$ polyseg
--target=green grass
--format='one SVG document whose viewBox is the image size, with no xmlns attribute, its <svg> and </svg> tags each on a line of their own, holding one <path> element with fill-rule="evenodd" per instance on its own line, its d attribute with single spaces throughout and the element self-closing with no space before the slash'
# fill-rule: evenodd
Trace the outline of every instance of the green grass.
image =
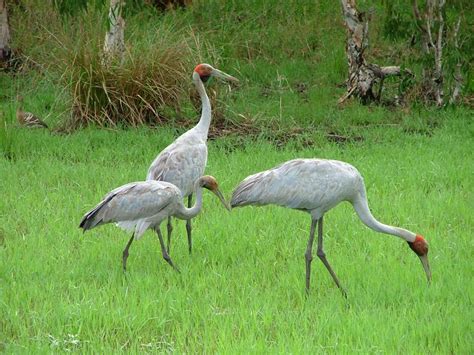
<svg viewBox="0 0 474 355">
<path fill-rule="evenodd" d="M 400 123 L 403 116 L 416 117 L 418 113 L 410 106 L 403 112 L 374 107 L 351 107 L 353 114 L 344 116 L 341 124 L 341 108 L 336 107 L 336 102 L 345 92 L 344 82 L 347 76 L 347 61 L 345 53 L 345 32 L 340 12 L 340 5 L 335 6 L 333 0 L 268 1 L 264 0 L 196 0 L 188 9 L 158 14 L 147 8 L 140 11 L 130 8 L 125 15 L 127 23 L 125 34 L 128 54 L 135 64 L 107 74 L 78 77 L 78 73 L 101 73 L 101 69 L 94 66 L 94 48 L 100 48 L 106 26 L 106 8 L 101 10 L 98 2 L 90 2 L 91 8 L 86 12 L 80 12 L 74 17 L 62 17 L 56 14 L 52 5 L 38 0 L 30 0 L 22 6 L 12 6 L 13 47 L 18 49 L 30 60 L 24 63 L 35 69 L 18 74 L 14 82 L 0 79 L 0 107 L 8 101 L 13 105 L 17 93 L 21 93 L 25 100 L 25 107 L 42 116 L 55 128 L 69 121 L 72 115 L 73 89 L 79 82 L 86 98 L 89 90 L 101 92 L 110 82 L 121 89 L 108 94 L 121 101 L 128 95 L 135 101 L 134 83 L 128 83 L 127 78 L 135 78 L 142 84 L 142 73 L 160 58 L 165 57 L 190 78 L 194 66 L 200 62 L 207 62 L 239 78 L 242 84 L 229 94 L 222 86 L 213 85 L 219 91 L 217 113 L 222 125 L 251 122 L 259 130 L 284 130 L 296 126 L 307 129 L 322 125 L 330 127 L 365 124 L 369 122 Z M 382 65 L 399 65 L 409 68 L 416 74 L 415 86 L 419 92 L 422 79 L 418 47 L 408 46 L 411 36 L 386 39 L 387 11 L 388 5 L 372 0 L 358 1 L 360 10 L 371 12 L 370 33 L 370 45 L 366 60 Z M 161 119 L 151 120 L 156 123 L 183 121 L 183 116 L 193 122 L 197 112 L 185 95 L 186 90 L 180 90 L 180 94 L 174 93 L 171 100 L 149 99 Z M 453 66 L 457 61 L 457 54 L 446 46 L 444 62 L 446 69 L 446 93 L 449 97 Z M 152 70 L 167 83 L 175 80 L 179 87 L 187 85 L 164 65 L 158 65 Z M 397 93 L 398 77 L 385 80 L 383 100 L 391 100 Z M 459 33 L 467 64 L 472 40 L 468 37 L 469 27 L 462 25 Z M 115 120 L 120 124 L 127 120 L 133 124 L 151 121 L 131 119 L 125 109 L 115 113 Z M 403 12 L 404 20 L 412 12 L 409 0 L 396 1 L 395 10 Z M 447 10 L 456 14 L 465 6 L 465 18 L 470 12 L 470 2 L 461 0 Z M 465 74 L 465 95 L 472 96 L 471 70 L 466 63 Z M 412 31 L 402 24 L 391 23 L 393 33 Z M 413 87 L 407 95 L 415 101 L 421 101 Z M 180 49 L 176 54 L 176 44 L 183 42 L 188 50 Z M 453 16 L 448 16 L 446 26 L 453 26 Z M 63 1 L 61 7 L 72 7 L 72 3 Z M 167 55 L 167 48 L 174 48 L 173 55 Z M 38 19 L 49 18 L 48 26 Z M 94 122 L 104 122 L 102 114 Z M 148 88 L 156 91 L 155 83 Z"/>
<path fill-rule="evenodd" d="M 0 291 L 0 347 L 8 352 L 52 351 L 109 352 L 277 352 L 351 352 L 472 353 L 472 204 L 473 128 L 464 114 L 445 112 L 442 125 L 431 136 L 407 131 L 403 125 L 383 127 L 373 126 L 356 131 L 366 139 L 355 144 L 337 145 L 317 138 L 312 149 L 296 149 L 290 144 L 278 149 L 264 141 L 243 140 L 244 147 L 236 149 L 231 138 L 211 141 L 207 173 L 216 176 L 228 197 L 235 185 L 247 175 L 295 157 L 319 157 L 345 160 L 357 166 L 365 178 L 372 212 L 382 221 L 407 228 L 424 235 L 429 243 L 434 282 L 428 288 L 420 262 L 404 242 L 396 238 L 375 233 L 360 223 L 349 204 L 342 204 L 326 215 L 325 251 L 349 296 L 345 301 L 317 257 L 313 263 L 311 296 L 306 299 L 304 289 L 304 256 L 310 221 L 305 213 L 274 207 L 236 209 L 229 213 L 209 194 L 205 195 L 203 212 L 194 220 L 194 254 L 187 254 L 184 222 L 177 223 L 171 254 L 183 273 L 177 274 L 162 260 L 156 236 L 149 232 L 131 247 L 127 274 L 121 271 L 121 253 L 130 235 L 110 224 L 82 235 L 78 227 L 81 216 L 113 188 L 129 181 L 142 180 L 153 157 L 172 140 L 175 134 L 171 129 L 100 131 L 89 129 L 67 137 L 14 128 L 14 160 L 0 159 Z"/>
<path fill-rule="evenodd" d="M 126 40 L 144 46 L 154 35 L 149 29 L 170 26 L 189 35 L 197 56 L 189 71 L 199 62 L 208 62 L 240 79 L 242 84 L 230 92 L 223 86 L 212 84 L 219 92 L 213 124 L 219 134 L 228 122 L 251 124 L 251 134 L 238 132 L 210 141 L 207 173 L 215 175 L 228 198 L 236 184 L 248 175 L 296 157 L 317 157 L 343 160 L 354 164 L 365 177 L 371 210 L 383 222 L 400 226 L 424 235 L 429 242 L 433 282 L 429 288 L 417 257 L 402 240 L 370 231 L 357 218 L 350 205 L 343 203 L 325 216 L 325 252 L 349 296 L 345 301 L 317 257 L 313 262 L 311 296 L 305 297 L 305 252 L 311 219 L 303 213 L 273 206 L 226 211 L 211 194 L 205 193 L 203 211 L 194 221 L 194 255 L 188 256 L 184 222 L 176 223 L 171 256 L 183 273 L 177 274 L 163 261 L 156 236 L 150 231 L 131 247 L 127 274 L 121 270 L 121 256 L 129 235 L 111 224 L 83 234 L 77 227 L 82 216 L 110 190 L 127 182 L 143 180 L 151 160 L 183 130 L 176 122 L 194 124 L 198 114 L 187 98 L 182 103 L 180 118 L 171 107 L 168 124 L 154 128 L 99 130 L 93 126 L 69 135 L 23 129 L 15 124 L 16 95 L 20 92 L 25 99 L 25 109 L 43 118 L 52 127 L 60 127 L 71 115 L 71 96 L 57 67 L 59 49 L 33 9 L 41 12 L 35 1 L 28 2 L 31 12 L 12 11 L 13 40 L 36 65 L 11 77 L 0 72 L 0 350 L 10 353 L 53 352 L 110 353 L 174 352 L 183 353 L 444 353 L 467 354 L 473 352 L 472 262 L 474 134 L 471 108 L 464 107 L 435 110 L 415 105 L 402 108 L 362 106 L 353 100 L 337 107 L 347 71 L 339 4 L 335 10 L 333 1 L 194 1 L 191 8 L 162 15 L 137 13 L 127 18 Z M 371 0 L 357 2 L 362 10 L 375 9 L 370 34 L 369 61 L 387 65 L 412 65 L 405 38 L 393 43 L 383 35 L 385 5 Z M 47 30 L 74 39 L 70 32 L 62 33 L 71 17 L 60 22 L 51 15 Z M 327 138 L 328 132 L 355 138 L 344 144 L 331 143 Z M 467 79 L 467 95 L 473 91 Z M 396 84 L 385 83 L 392 91 Z M 408 5 L 401 1 L 396 9 Z"/>
</svg>

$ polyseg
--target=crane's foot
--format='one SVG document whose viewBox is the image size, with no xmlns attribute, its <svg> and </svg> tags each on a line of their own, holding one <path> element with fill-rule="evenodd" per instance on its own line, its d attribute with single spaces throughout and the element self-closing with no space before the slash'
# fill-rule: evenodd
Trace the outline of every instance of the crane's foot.
<svg viewBox="0 0 474 355">
<path fill-rule="evenodd" d="M 123 268 L 123 272 L 126 272 L 126 266 L 128 255 L 128 251 L 126 254 L 125 252 L 123 253 L 122 264 Z"/>
<path fill-rule="evenodd" d="M 173 230 L 172 221 L 171 217 L 168 218 L 167 229 L 167 248 L 166 246 L 167 253 L 170 253 L 171 239 L 171 235 Z"/>
<path fill-rule="evenodd" d="M 157 234 L 160 244 L 162 253 L 162 255 L 165 260 L 173 269 L 179 273 L 180 273 L 180 271 L 174 264 L 172 260 L 167 251 L 163 241 L 163 237 L 160 229 L 159 226 L 154 230 L 158 233 Z"/>
<path fill-rule="evenodd" d="M 163 255 L 163 257 L 168 264 L 176 271 L 179 273 L 181 273 L 179 269 L 173 262 L 169 255 Z"/>
<path fill-rule="evenodd" d="M 190 256 L 192 253 L 192 227 L 191 220 L 187 220 L 186 223 L 186 227 L 188 243 L 188 249 Z"/>
<path fill-rule="evenodd" d="M 133 233 L 126 246 L 124 250 L 123 249 L 122 261 L 123 271 L 126 272 L 126 265 L 129 254 L 128 249 L 129 251 L 130 246 L 132 243 L 134 239 L 134 233 Z"/>
</svg>

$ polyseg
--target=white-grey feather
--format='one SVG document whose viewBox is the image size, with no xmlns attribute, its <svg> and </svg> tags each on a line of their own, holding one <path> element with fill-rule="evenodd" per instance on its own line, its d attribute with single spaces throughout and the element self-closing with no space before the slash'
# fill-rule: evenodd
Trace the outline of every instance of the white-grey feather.
<svg viewBox="0 0 474 355">
<path fill-rule="evenodd" d="M 115 189 L 105 196 L 103 200 L 93 209 L 85 215 L 81 223 L 81 227 L 85 229 L 90 229 L 103 224 L 114 222 L 123 229 L 134 231 L 135 235 L 137 239 L 150 227 L 158 226 L 163 219 L 167 218 L 171 214 L 184 207 L 182 203 L 181 192 L 177 187 L 167 182 L 148 181 L 130 183 Z"/>
<path fill-rule="evenodd" d="M 234 191 L 231 202 L 231 206 L 259 205 L 274 204 L 290 208 L 303 210 L 321 215 L 342 201 L 350 201 L 364 188 L 363 179 L 359 172 L 351 165 L 340 161 L 317 159 L 295 159 L 282 164 L 272 169 L 247 177 Z"/>
<path fill-rule="evenodd" d="M 323 237 L 322 226 L 324 214 L 342 201 L 347 201 L 352 204 L 361 221 L 370 228 L 378 232 L 396 236 L 407 241 L 411 249 L 419 256 L 428 280 L 431 281 L 431 273 L 427 257 L 428 246 L 423 237 L 405 229 L 381 223 L 373 216 L 369 208 L 363 178 L 356 168 L 349 164 L 341 161 L 318 159 L 296 159 L 284 163 L 274 168 L 250 176 L 243 180 L 234 191 L 231 202 L 232 207 L 273 204 L 294 209 L 302 210 L 311 214 L 312 221 L 308 243 L 305 255 L 306 263 L 306 290 L 309 291 L 312 255 L 312 248 L 316 226 L 318 225 L 318 249 L 317 254 L 344 295 L 346 294 L 330 265 L 323 250 Z"/>
<path fill-rule="evenodd" d="M 207 144 L 206 146 L 207 137 L 192 129 L 181 136 L 174 142 L 166 148 L 155 158 L 148 171 L 147 176 L 147 180 L 167 181 L 173 184 L 179 188 L 183 197 L 190 195 L 193 191 L 193 186 L 195 181 L 204 174 L 207 161 Z"/>
<path fill-rule="evenodd" d="M 261 205 L 274 204 L 285 207 L 302 210 L 311 213 L 313 219 L 319 219 L 328 211 L 343 201 L 347 201 L 351 203 L 363 223 L 376 231 L 397 236 L 410 242 L 414 241 L 416 234 L 401 228 L 385 225 L 376 220 L 371 213 L 368 205 L 363 177 L 355 167 L 345 162 L 333 160 L 317 159 L 296 159 L 284 163 L 276 167 L 250 176 L 243 180 L 233 192 L 231 203 L 232 207 L 251 205 Z"/>
<path fill-rule="evenodd" d="M 184 206 L 181 191 L 173 184 L 166 182 L 152 180 L 139 182 L 130 183 L 117 188 L 108 193 L 98 205 L 84 215 L 80 223 L 80 228 L 86 230 L 91 229 L 106 223 L 115 223 L 120 227 L 126 230 L 134 231 L 134 236 L 137 240 L 149 228 L 157 229 L 162 221 L 168 217 L 175 217 L 188 220 L 196 216 L 200 211 L 202 207 L 202 189 L 204 185 L 207 188 L 212 185 L 216 189 L 215 193 L 219 196 L 221 195 L 217 188 L 217 181 L 212 177 L 208 176 L 204 176 L 195 181 L 194 189 L 196 192 L 196 201 L 193 207 L 189 208 Z"/>
<path fill-rule="evenodd" d="M 207 143 L 208 133 L 212 117 L 211 112 L 211 105 L 203 83 L 211 76 L 216 76 L 227 80 L 236 81 L 238 80 L 214 68 L 208 64 L 200 64 L 195 69 L 193 73 L 193 81 L 201 99 L 202 107 L 201 117 L 197 125 L 179 137 L 156 157 L 149 168 L 146 179 L 150 180 L 167 181 L 177 186 L 180 190 L 183 198 L 192 195 L 194 191 L 194 182 L 204 175 L 208 157 Z M 187 221 L 188 244 L 190 253 L 192 246 L 191 229 L 191 221 Z M 168 250 L 170 243 L 172 226 L 170 218 L 168 225 Z"/>
</svg>

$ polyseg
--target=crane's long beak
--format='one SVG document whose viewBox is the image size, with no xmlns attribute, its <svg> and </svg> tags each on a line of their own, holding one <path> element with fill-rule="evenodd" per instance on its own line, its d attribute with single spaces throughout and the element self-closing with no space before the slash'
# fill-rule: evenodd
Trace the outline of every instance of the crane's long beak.
<svg viewBox="0 0 474 355">
<path fill-rule="evenodd" d="M 430 268 L 427 254 L 419 256 L 419 257 L 422 264 L 427 277 L 427 278 L 429 285 L 431 282 L 431 272 Z"/>
<path fill-rule="evenodd" d="M 231 207 L 230 206 L 225 199 L 223 195 L 219 189 L 215 189 L 217 190 L 212 190 L 212 191 L 219 199 L 228 211 L 231 211 Z"/>
<path fill-rule="evenodd" d="M 212 71 L 211 75 L 222 79 L 236 83 L 240 82 L 239 81 L 238 79 L 217 69 L 214 68 Z"/>
</svg>

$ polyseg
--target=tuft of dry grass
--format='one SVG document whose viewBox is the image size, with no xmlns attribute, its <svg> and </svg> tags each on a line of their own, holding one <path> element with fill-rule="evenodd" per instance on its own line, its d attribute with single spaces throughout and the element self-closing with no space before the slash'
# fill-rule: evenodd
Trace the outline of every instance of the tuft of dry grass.
<svg viewBox="0 0 474 355">
<path fill-rule="evenodd" d="M 168 48 L 159 45 L 150 49 L 146 55 L 142 56 L 131 54 L 125 63 L 121 65 L 106 67 L 101 65 L 99 52 L 87 47 L 77 54 L 73 61 L 66 71 L 70 76 L 70 83 L 74 109 L 71 123 L 75 125 L 93 123 L 101 125 L 114 125 L 122 123 L 134 126 L 146 123 L 153 123 L 161 121 L 160 109 L 166 106 L 176 106 L 180 99 L 185 93 L 185 80 L 187 79 L 186 62 L 183 58 L 183 53 L 188 52 L 184 42 Z"/>
<path fill-rule="evenodd" d="M 192 49 L 184 38 L 163 25 L 151 30 L 143 41 L 144 32 L 136 28 L 129 32 L 126 57 L 124 63 L 113 63 L 107 66 L 102 64 L 102 44 L 103 32 L 97 21 L 89 22 L 87 28 L 78 28 L 78 42 L 66 47 L 63 54 L 65 66 L 63 70 L 65 79 L 70 89 L 73 109 L 71 118 L 67 123 L 68 127 L 78 127 L 92 123 L 102 126 L 113 126 L 120 124 L 135 126 L 139 125 L 160 123 L 164 118 L 162 112 L 167 107 L 177 107 L 181 99 L 186 96 L 189 77 L 190 58 L 192 58 Z M 87 20 L 95 19 L 93 15 L 88 14 Z"/>
<path fill-rule="evenodd" d="M 40 4 L 33 0 L 27 0 L 15 8 L 16 37 L 18 46 L 25 49 L 24 58 L 27 62 L 37 63 L 40 69 L 50 69 L 58 73 L 70 101 L 71 113 L 59 129 L 68 131 L 91 124 L 102 126 L 157 124 L 168 119 L 164 112 L 177 109 L 181 100 L 187 99 L 189 84 L 189 72 L 195 63 L 190 60 L 195 57 L 191 37 L 183 31 L 177 31 L 170 25 L 156 19 L 156 14 L 146 14 L 141 16 L 154 16 L 153 20 L 130 16 L 126 21 L 125 37 L 126 47 L 125 59 L 123 63 L 113 62 L 107 66 L 102 63 L 102 50 L 106 27 L 107 8 L 89 8 L 72 17 L 61 16 L 51 3 L 45 2 Z M 47 46 L 40 50 L 35 43 Z M 48 18 L 48 25 L 44 24 L 43 18 Z"/>
</svg>

